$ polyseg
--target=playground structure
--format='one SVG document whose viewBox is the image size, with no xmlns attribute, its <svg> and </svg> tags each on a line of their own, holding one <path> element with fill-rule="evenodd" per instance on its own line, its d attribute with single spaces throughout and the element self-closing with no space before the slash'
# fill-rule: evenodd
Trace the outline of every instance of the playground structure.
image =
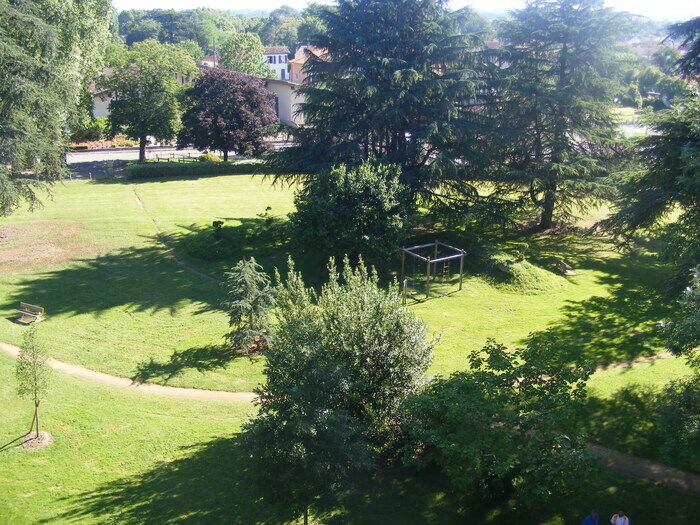
<svg viewBox="0 0 700 525">
<path fill-rule="evenodd" d="M 406 303 L 409 287 L 417 294 L 422 279 L 420 267 L 425 267 L 424 286 L 426 299 L 431 298 L 431 285 L 437 281 L 448 282 L 451 276 L 451 262 L 459 259 L 459 291 L 463 288 L 464 259 L 467 251 L 436 240 L 430 243 L 401 248 L 401 276 L 400 281 L 402 289 L 403 302 Z M 411 269 L 410 278 L 407 273 L 407 256 L 409 257 Z"/>
</svg>

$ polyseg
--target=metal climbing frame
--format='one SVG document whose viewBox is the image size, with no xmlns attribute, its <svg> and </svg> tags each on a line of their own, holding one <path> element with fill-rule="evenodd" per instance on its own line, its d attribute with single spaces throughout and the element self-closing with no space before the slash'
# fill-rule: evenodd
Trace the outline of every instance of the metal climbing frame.
<svg viewBox="0 0 700 525">
<path fill-rule="evenodd" d="M 443 280 L 446 280 L 446 269 L 445 265 L 447 264 L 447 274 L 449 274 L 449 264 L 451 260 L 459 259 L 459 290 L 462 290 L 463 285 L 464 257 L 467 251 L 436 240 L 432 243 L 425 244 L 401 248 L 401 283 L 404 303 L 406 300 L 408 285 L 408 280 L 406 276 L 406 255 L 410 256 L 413 264 L 413 274 L 415 278 L 416 261 L 420 261 L 425 264 L 426 272 L 426 298 L 430 297 L 431 282 L 434 281 L 437 275 L 437 265 L 443 262 Z M 424 256 L 417 252 L 433 247 L 432 255 Z M 440 248 L 447 250 L 449 254 L 438 257 L 438 253 Z"/>
</svg>

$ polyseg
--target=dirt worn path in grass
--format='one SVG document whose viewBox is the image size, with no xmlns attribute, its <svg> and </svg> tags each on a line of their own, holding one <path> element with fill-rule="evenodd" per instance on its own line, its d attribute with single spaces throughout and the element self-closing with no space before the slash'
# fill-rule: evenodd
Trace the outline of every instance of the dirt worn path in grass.
<svg viewBox="0 0 700 525">
<path fill-rule="evenodd" d="M 595 444 L 591 443 L 587 447 L 597 455 L 598 455 L 604 468 L 618 472 L 622 474 L 657 482 L 669 487 L 681 490 L 700 497 L 700 476 L 689 472 L 666 465 L 662 463 L 638 457 Z"/>
<path fill-rule="evenodd" d="M 700 476 L 657 462 L 641 458 L 592 443 L 588 448 L 599 456 L 603 467 L 626 475 L 644 479 L 700 496 Z M 48 363 L 52 368 L 72 376 L 127 390 L 173 398 L 222 401 L 250 402 L 257 396 L 251 392 L 232 392 L 173 387 L 153 384 L 137 383 L 125 378 L 109 375 L 76 365 L 49 358 Z M 16 359 L 21 348 L 11 344 L 0 342 L 0 350 Z M 671 354 L 659 354 L 658 359 L 669 358 Z M 651 358 L 642 358 L 639 362 L 649 362 Z"/>
<path fill-rule="evenodd" d="M 178 398 L 196 400 L 219 401 L 252 402 L 256 396 L 253 392 L 231 392 L 175 387 L 146 383 L 137 383 L 125 378 L 110 375 L 92 370 L 79 365 L 71 364 L 49 358 L 48 363 L 52 368 L 72 376 L 127 390 L 173 398 Z M 0 342 L 0 351 L 16 358 L 19 353 L 19 347 L 6 343 Z"/>
<path fill-rule="evenodd" d="M 166 235 L 155 217 L 149 212 L 134 185 L 130 185 L 135 196 L 136 203 L 144 212 L 151 221 L 156 229 L 158 242 L 166 249 L 166 253 L 174 262 L 185 270 L 193 274 L 206 281 L 220 284 L 221 281 L 209 275 L 184 261 L 167 242 Z"/>
</svg>

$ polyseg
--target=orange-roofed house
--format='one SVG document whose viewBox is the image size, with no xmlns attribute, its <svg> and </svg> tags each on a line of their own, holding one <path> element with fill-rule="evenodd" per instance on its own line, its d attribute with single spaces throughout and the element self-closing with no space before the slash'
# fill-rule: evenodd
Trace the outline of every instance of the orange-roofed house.
<svg viewBox="0 0 700 525">
<path fill-rule="evenodd" d="M 305 83 L 308 74 L 303 69 L 306 62 L 310 55 L 314 55 L 319 57 L 323 57 L 327 54 L 327 50 L 308 45 L 301 45 L 296 51 L 293 59 L 289 61 L 290 69 L 290 81 L 297 84 Z"/>
</svg>

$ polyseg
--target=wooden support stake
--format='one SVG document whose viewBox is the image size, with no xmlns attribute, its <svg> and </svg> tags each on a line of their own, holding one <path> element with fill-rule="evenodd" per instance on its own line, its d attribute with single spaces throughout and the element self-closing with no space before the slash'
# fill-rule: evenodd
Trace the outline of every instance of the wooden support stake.
<svg viewBox="0 0 700 525">
<path fill-rule="evenodd" d="M 463 269 L 464 257 L 464 253 L 463 251 L 460 258 L 459 283 L 459 290 L 461 291 L 463 287 Z"/>
<path fill-rule="evenodd" d="M 430 258 L 428 255 L 427 262 L 427 268 L 426 289 L 426 298 L 427 300 L 430 296 L 430 284 L 431 264 Z"/>
</svg>

